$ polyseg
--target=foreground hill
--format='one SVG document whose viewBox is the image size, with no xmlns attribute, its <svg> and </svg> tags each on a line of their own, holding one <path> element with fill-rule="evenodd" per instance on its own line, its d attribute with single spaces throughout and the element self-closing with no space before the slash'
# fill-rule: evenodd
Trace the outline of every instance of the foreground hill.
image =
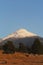
<svg viewBox="0 0 43 65">
<path fill-rule="evenodd" d="M 2 54 L 2 51 L 0 51 L 0 65 L 43 65 L 43 55 L 35 55 L 23 53 L 17 52 L 13 54 Z"/>
</svg>

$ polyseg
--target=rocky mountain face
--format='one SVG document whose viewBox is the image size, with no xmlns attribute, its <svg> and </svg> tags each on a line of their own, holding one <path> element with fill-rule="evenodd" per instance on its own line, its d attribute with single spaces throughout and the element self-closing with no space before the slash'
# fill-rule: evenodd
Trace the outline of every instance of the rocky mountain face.
<svg viewBox="0 0 43 65">
<path fill-rule="evenodd" d="M 18 30 L 15 32 L 11 34 L 6 37 L 3 38 L 2 40 L 3 40 L 1 44 L 0 45 L 4 45 L 6 43 L 4 42 L 11 41 L 12 41 L 15 46 L 18 47 L 19 47 L 19 43 L 23 43 L 26 47 L 27 46 L 31 47 L 35 39 L 37 38 L 41 39 L 38 35 L 27 31 L 28 30 L 23 29 L 19 29 L 21 30 Z"/>
</svg>

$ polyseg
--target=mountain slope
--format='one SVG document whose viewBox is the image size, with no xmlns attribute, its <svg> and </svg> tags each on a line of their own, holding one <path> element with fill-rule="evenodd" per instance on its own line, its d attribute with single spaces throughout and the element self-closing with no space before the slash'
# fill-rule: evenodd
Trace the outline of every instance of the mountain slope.
<svg viewBox="0 0 43 65">
<path fill-rule="evenodd" d="M 2 45 L 6 43 L 4 42 L 11 41 L 12 41 L 15 46 L 18 47 L 19 47 L 19 43 L 23 43 L 26 47 L 27 46 L 31 47 L 35 39 L 38 38 L 38 35 L 27 31 L 28 30 L 23 29 L 19 29 L 21 30 L 18 30 L 15 32 L 11 34 L 6 37 L 4 37 L 2 43 L 0 45 Z"/>
<path fill-rule="evenodd" d="M 28 31 L 24 29 L 19 29 L 21 30 L 18 30 L 15 32 L 3 38 L 1 44 L 0 45 L 4 45 L 7 41 L 12 41 L 15 46 L 15 47 L 19 47 L 19 43 L 22 43 L 26 46 L 31 47 L 34 42 L 35 39 L 38 38 L 39 38 L 39 39 L 43 45 L 43 38 L 40 37 L 36 34 L 29 32 Z"/>
</svg>

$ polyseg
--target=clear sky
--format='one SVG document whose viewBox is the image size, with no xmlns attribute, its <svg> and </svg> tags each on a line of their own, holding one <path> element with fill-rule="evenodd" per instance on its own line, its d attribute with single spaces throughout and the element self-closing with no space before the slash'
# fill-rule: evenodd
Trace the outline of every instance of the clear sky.
<svg viewBox="0 0 43 65">
<path fill-rule="evenodd" d="M 28 30 L 29 31 L 34 32 L 32 33 L 37 33 L 39 35 L 43 37 L 43 0 L 0 0 L 0 38 L 3 37 L 4 37 L 9 34 L 14 32 L 19 29 L 24 28 Z"/>
</svg>

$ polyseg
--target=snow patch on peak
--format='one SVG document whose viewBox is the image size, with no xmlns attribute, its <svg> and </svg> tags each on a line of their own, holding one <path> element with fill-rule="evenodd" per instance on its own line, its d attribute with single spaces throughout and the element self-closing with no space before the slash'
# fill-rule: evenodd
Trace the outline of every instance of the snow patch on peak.
<svg viewBox="0 0 43 65">
<path fill-rule="evenodd" d="M 25 29 L 21 29 L 17 31 L 16 32 L 20 35 L 29 37 L 27 36 L 38 36 L 36 34 L 29 32 Z"/>
<path fill-rule="evenodd" d="M 15 32 L 11 34 L 4 38 L 2 39 L 4 40 L 10 38 L 22 38 L 26 37 L 37 36 L 36 34 L 26 31 L 28 30 L 22 29 L 20 29 Z"/>
</svg>

